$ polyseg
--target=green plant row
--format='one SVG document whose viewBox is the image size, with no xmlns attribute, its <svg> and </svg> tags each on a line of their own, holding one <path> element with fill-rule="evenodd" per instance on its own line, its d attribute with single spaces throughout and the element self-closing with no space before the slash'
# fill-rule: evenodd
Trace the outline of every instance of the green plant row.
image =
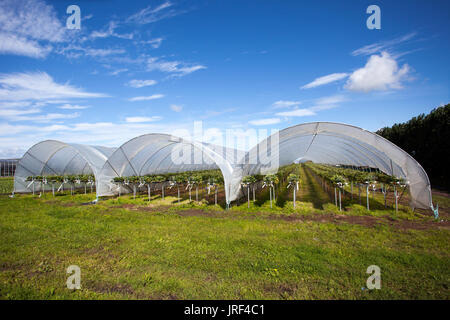
<svg viewBox="0 0 450 320">
<path fill-rule="evenodd" d="M 121 183 L 146 184 L 167 182 L 181 184 L 185 183 L 192 184 L 200 184 L 204 183 L 215 184 L 223 184 L 223 177 L 220 170 L 205 170 L 201 171 L 190 171 L 179 173 L 171 173 L 151 175 L 135 176 L 129 176 L 115 177 L 112 181 L 116 183 Z"/>
<path fill-rule="evenodd" d="M 55 183 L 60 182 L 75 183 L 79 182 L 82 183 L 95 182 L 95 176 L 93 175 L 49 175 L 45 176 L 31 176 L 27 177 L 26 181 L 32 181 L 48 183 Z"/>
<path fill-rule="evenodd" d="M 354 169 L 342 168 L 335 167 L 328 165 L 309 163 L 304 164 L 317 175 L 333 185 L 334 186 L 342 188 L 346 183 L 351 182 L 358 184 L 367 185 L 378 183 L 394 186 L 405 185 L 404 179 L 392 175 L 388 175 L 382 172 L 366 172 Z"/>
<path fill-rule="evenodd" d="M 306 167 L 319 177 L 322 178 L 324 182 L 329 184 L 334 187 L 334 193 L 335 203 L 337 206 L 337 198 L 336 189 L 339 189 L 339 207 L 341 211 L 341 191 L 344 191 L 345 186 L 350 183 L 352 187 L 351 191 L 353 191 L 353 186 L 355 183 L 358 187 L 364 186 L 366 190 L 366 196 L 367 210 L 370 210 L 369 205 L 369 187 L 373 187 L 374 193 L 377 185 L 381 185 L 381 192 L 383 193 L 385 206 L 386 208 L 387 204 L 386 199 L 389 188 L 392 188 L 394 193 L 396 212 L 398 209 L 398 200 L 400 196 L 398 194 L 398 188 L 404 188 L 403 191 L 407 187 L 407 183 L 404 179 L 392 175 L 388 175 L 382 172 L 367 172 L 355 169 L 336 167 L 329 165 L 309 163 L 305 163 Z"/>
</svg>

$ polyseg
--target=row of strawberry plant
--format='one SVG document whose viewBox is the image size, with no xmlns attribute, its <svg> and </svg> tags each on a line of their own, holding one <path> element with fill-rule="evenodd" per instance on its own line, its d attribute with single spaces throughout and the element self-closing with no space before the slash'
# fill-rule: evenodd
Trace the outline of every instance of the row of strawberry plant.
<svg viewBox="0 0 450 320">
<path fill-rule="evenodd" d="M 171 189 L 175 187 L 177 188 L 178 200 L 180 203 L 180 187 L 185 187 L 185 190 L 189 190 L 189 200 L 192 201 L 192 196 L 191 191 L 195 186 L 196 196 L 196 200 L 198 203 L 198 195 L 199 187 L 204 186 L 210 195 L 211 190 L 214 190 L 215 196 L 215 204 L 217 204 L 217 195 L 218 189 L 223 183 L 223 177 L 220 170 L 206 170 L 202 171 L 191 171 L 179 173 L 172 173 L 138 176 L 134 176 L 116 177 L 111 181 L 118 186 L 119 194 L 120 197 L 122 187 L 133 189 L 133 197 L 135 198 L 138 190 L 142 187 L 147 187 L 148 196 L 149 202 L 151 199 L 151 192 L 152 188 L 161 188 L 161 196 L 164 200 L 166 188 Z"/>
<path fill-rule="evenodd" d="M 280 167 L 276 174 L 258 175 L 251 175 L 243 177 L 241 184 L 242 188 L 247 190 L 247 199 L 248 207 L 250 207 L 250 188 L 252 189 L 253 195 L 253 201 L 256 202 L 255 191 L 260 184 L 261 190 L 267 187 L 269 191 L 269 196 L 270 206 L 272 209 L 273 203 L 276 199 L 281 187 L 288 184 L 288 189 L 294 181 L 298 188 L 299 175 L 293 174 L 293 171 L 297 170 L 297 166 L 295 164 L 291 164 L 286 166 Z M 294 208 L 295 206 L 295 194 L 294 196 Z"/>
<path fill-rule="evenodd" d="M 87 187 L 90 186 L 90 191 L 93 192 L 93 188 L 95 185 L 95 179 L 94 175 L 46 175 L 42 176 L 31 176 L 27 177 L 26 181 L 29 182 L 26 189 L 31 189 L 34 196 L 35 192 L 35 186 L 40 186 L 40 192 L 45 193 L 45 187 L 49 185 L 51 188 L 53 196 L 55 196 L 55 186 L 60 185 L 56 190 L 56 192 L 64 191 L 64 185 L 69 184 L 71 193 L 72 196 L 77 185 L 83 185 L 85 194 L 87 193 Z"/>
<path fill-rule="evenodd" d="M 342 209 L 341 193 L 345 193 L 345 188 L 350 182 L 351 186 L 351 198 L 353 201 L 353 186 L 355 183 L 358 187 L 360 204 L 361 202 L 361 187 L 366 187 L 366 196 L 367 210 L 370 210 L 369 201 L 369 192 L 370 187 L 375 194 L 377 184 L 381 185 L 381 191 L 384 197 L 385 207 L 387 206 L 387 194 L 391 188 L 393 189 L 395 201 L 395 208 L 398 212 L 398 200 L 400 197 L 398 194 L 398 188 L 403 188 L 404 192 L 406 188 L 406 182 L 401 178 L 380 172 L 366 172 L 354 169 L 334 167 L 329 165 L 307 163 L 306 166 L 316 175 L 321 178 L 322 186 L 327 192 L 330 184 L 334 189 L 335 206 L 338 206 L 337 189 L 339 193 L 339 206 L 341 211 Z"/>
</svg>

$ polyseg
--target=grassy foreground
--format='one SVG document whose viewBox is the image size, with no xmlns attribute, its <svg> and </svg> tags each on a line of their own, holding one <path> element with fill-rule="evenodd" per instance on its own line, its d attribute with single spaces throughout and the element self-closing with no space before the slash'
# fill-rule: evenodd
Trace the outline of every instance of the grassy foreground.
<svg viewBox="0 0 450 320">
<path fill-rule="evenodd" d="M 0 194 L 6 194 L 11 193 L 13 189 L 14 179 L 13 177 L 0 177 Z"/>
<path fill-rule="evenodd" d="M 5 196 L 0 197 L 0 297 L 4 299 L 419 299 L 449 299 L 450 260 L 449 255 L 449 228 L 437 226 L 423 229 L 400 228 L 381 220 L 372 225 L 339 223 L 332 219 L 325 220 L 291 219 L 276 212 L 267 214 L 246 211 L 246 203 L 227 212 L 212 206 L 185 204 L 168 206 L 175 198 L 167 197 L 164 201 L 155 199 L 150 205 L 142 205 L 143 200 L 129 197 L 104 201 L 96 205 L 82 205 L 92 199 L 92 195 L 60 196 L 53 198 L 49 193 L 42 197 L 18 196 L 12 199 Z M 378 290 L 366 290 L 366 268 L 371 265 L 378 265 L 381 269 L 382 289 Z M 66 267 L 77 264 L 81 269 L 81 290 L 72 291 L 66 288 Z"/>
</svg>

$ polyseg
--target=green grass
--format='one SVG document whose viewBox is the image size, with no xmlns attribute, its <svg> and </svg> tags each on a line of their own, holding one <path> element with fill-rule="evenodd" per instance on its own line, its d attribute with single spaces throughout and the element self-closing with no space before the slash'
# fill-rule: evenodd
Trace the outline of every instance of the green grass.
<svg viewBox="0 0 450 320">
<path fill-rule="evenodd" d="M 29 195 L 20 195 L 14 198 L 0 197 L 0 297 L 4 299 L 336 299 L 449 299 L 450 260 L 449 255 L 449 230 L 445 228 L 433 228 L 425 230 L 400 230 L 386 224 L 369 227 L 353 224 L 336 224 L 332 222 L 292 221 L 260 214 L 256 210 L 289 215 L 289 203 L 284 203 L 285 209 L 274 208 L 272 212 L 265 202 L 247 213 L 246 202 L 226 212 L 219 207 L 184 202 L 178 206 L 174 197 L 166 197 L 163 203 L 156 195 L 149 205 L 144 196 L 134 200 L 129 196 L 103 201 L 96 205 L 82 205 L 93 199 L 93 195 L 60 196 L 53 198 L 49 193 L 40 198 Z M 382 289 L 373 291 L 361 289 L 366 286 L 366 267 L 376 264 L 381 267 Z M 72 291 L 66 288 L 66 267 L 74 264 L 82 268 L 81 290 Z M 316 212 L 312 199 L 302 210 Z"/>
<path fill-rule="evenodd" d="M 370 211 L 366 210 L 364 190 L 360 206 L 355 187 L 353 202 L 347 188 L 341 212 L 334 204 L 334 194 L 326 194 L 309 170 L 303 167 L 298 167 L 302 181 L 295 208 L 293 206 L 292 191 L 283 182 L 277 189 L 277 198 L 270 207 L 268 188 L 258 192 L 256 201 L 247 208 L 246 196 L 229 210 L 223 210 L 224 204 L 217 206 L 206 203 L 204 190 L 200 190 L 199 203 L 189 202 L 187 193 L 182 191 L 182 201 L 167 195 L 164 200 L 153 191 L 150 203 L 145 192 L 135 198 L 129 194 L 116 198 L 107 198 L 94 205 L 87 204 L 95 198 L 94 194 L 70 196 L 67 192 L 53 197 L 49 192 L 42 196 L 18 195 L 14 198 L 0 196 L 0 298 L 5 299 L 449 299 L 450 260 L 449 255 L 449 230 L 447 224 L 434 221 L 430 214 L 420 214 L 403 205 L 395 212 L 390 202 L 385 209 L 382 194 L 370 195 Z M 80 266 L 82 274 L 82 290 L 73 291 L 66 288 L 66 268 L 73 264 Z M 373 291 L 365 290 L 368 266 L 374 264 L 381 267 L 382 289 Z M 336 222 L 334 217 L 341 217 L 377 220 L 375 224 Z M 444 208 L 449 208 L 449 198 L 437 194 L 434 198 Z M 411 225 L 427 225 L 425 229 L 415 230 Z M 410 224 L 409 228 L 400 228 L 401 223 Z"/>
<path fill-rule="evenodd" d="M 433 195 L 433 201 L 435 205 L 438 204 L 439 204 L 440 207 L 444 207 L 449 208 L 450 206 L 450 197 L 446 197 L 442 195 L 434 194 Z"/>
<path fill-rule="evenodd" d="M 0 177 L 0 194 L 3 194 L 12 193 L 13 189 L 14 179 L 13 177 Z"/>
</svg>

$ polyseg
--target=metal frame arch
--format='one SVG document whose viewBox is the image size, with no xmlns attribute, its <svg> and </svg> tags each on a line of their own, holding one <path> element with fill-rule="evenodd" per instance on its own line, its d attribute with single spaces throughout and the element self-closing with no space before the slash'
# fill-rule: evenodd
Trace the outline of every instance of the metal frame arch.
<svg viewBox="0 0 450 320">
<path fill-rule="evenodd" d="M 274 133 L 279 135 L 279 152 L 282 152 L 284 143 L 289 140 L 304 136 L 312 136 L 312 137 L 304 155 L 299 154 L 297 158 L 302 157 L 312 157 L 308 154 L 309 148 L 315 148 L 319 151 L 317 155 L 321 158 L 327 153 L 331 156 L 337 154 L 345 162 L 345 152 L 350 159 L 359 154 L 358 161 L 350 161 L 354 165 L 358 165 L 358 162 L 365 162 L 369 160 L 369 163 L 376 164 L 377 168 L 386 173 L 402 176 L 407 180 L 409 185 L 412 199 L 411 203 L 412 207 L 429 208 L 432 204 L 431 191 L 431 187 L 428 176 L 419 163 L 403 150 L 394 144 L 382 137 L 374 133 L 355 126 L 341 123 L 329 122 L 310 122 L 289 127 Z M 338 143 L 330 150 L 320 152 L 317 147 L 313 147 L 316 136 L 328 136 L 335 137 Z M 234 188 L 237 189 L 244 174 L 250 172 L 256 173 L 261 165 L 256 160 L 256 164 L 246 164 L 239 170 L 234 173 Z M 268 152 L 271 147 L 268 141 L 274 135 L 271 135 L 260 142 L 249 151 L 249 155 L 256 155 L 261 150 Z M 352 148 L 355 152 L 349 152 Z M 339 149 L 343 149 L 341 154 Z M 305 144 L 308 142 L 299 142 Z"/>
<path fill-rule="evenodd" d="M 35 144 L 28 149 L 18 163 L 14 178 L 14 192 L 29 192 L 26 187 L 26 178 L 31 175 L 42 175 L 45 169 L 47 168 L 55 174 L 59 174 L 64 175 L 67 167 L 75 158 L 80 157 L 84 162 L 80 174 L 84 173 L 86 166 L 89 166 L 97 181 L 97 176 L 99 172 L 99 168 L 95 165 L 93 157 L 98 159 L 101 163 L 103 161 L 111 154 L 105 154 L 106 150 L 112 152 L 116 149 L 103 147 L 103 151 L 101 151 L 94 146 L 81 145 L 77 144 L 71 144 L 56 140 L 45 140 Z M 49 166 L 49 162 L 57 153 L 62 152 L 65 148 L 69 148 L 74 154 L 62 164 L 63 169 L 61 172 L 53 167 Z M 33 163 L 33 162 L 39 164 L 34 168 L 30 168 L 29 165 Z M 93 156 L 89 155 L 89 151 L 93 153 Z M 49 150 L 45 150 L 46 145 Z M 24 175 L 25 171 L 27 172 L 26 176 Z M 45 156 L 44 160 L 41 158 Z M 30 163 L 25 163 L 30 161 Z"/>
<path fill-rule="evenodd" d="M 123 153 L 125 163 L 118 163 L 123 169 L 128 165 L 132 166 L 136 174 L 142 174 L 144 169 L 147 167 L 150 160 L 159 154 L 161 150 L 179 143 L 189 144 L 201 152 L 202 156 L 205 155 L 221 170 L 224 180 L 227 203 L 231 202 L 229 195 L 229 189 L 233 168 L 229 162 L 222 156 L 217 153 L 208 146 L 204 144 L 186 139 L 167 134 L 149 133 L 132 139 L 122 144 L 109 158 L 104 164 L 100 174 L 99 196 L 116 194 L 108 187 L 112 185 L 111 180 L 114 176 L 118 176 L 122 174 L 113 164 L 115 158 L 119 151 Z M 137 170 L 133 166 L 133 160 L 148 146 L 162 140 L 166 140 L 167 143 L 162 143 L 160 147 L 145 157 L 147 158 L 142 162 L 142 166 Z M 133 151 L 133 156 L 131 157 L 125 152 L 127 144 L 131 143 L 135 143 L 137 139 L 142 139 L 142 145 L 137 144 L 138 151 Z M 170 154 L 170 151 L 162 154 L 162 159 L 158 159 L 156 171 L 161 164 Z M 203 167 L 208 170 L 212 164 L 202 164 L 198 167 L 198 171 Z M 177 166 L 170 165 L 167 169 Z M 180 164 L 180 168 L 185 166 Z M 109 167 L 111 170 L 108 172 Z"/>
</svg>

